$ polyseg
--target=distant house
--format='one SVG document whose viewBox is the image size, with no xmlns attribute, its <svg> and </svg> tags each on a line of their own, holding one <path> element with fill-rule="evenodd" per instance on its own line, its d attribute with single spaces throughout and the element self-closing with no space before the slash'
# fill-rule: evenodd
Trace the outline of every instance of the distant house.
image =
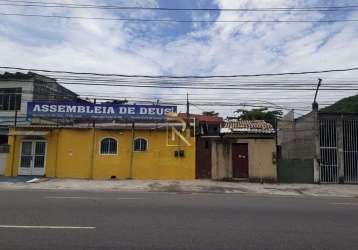
<svg viewBox="0 0 358 250">
<path fill-rule="evenodd" d="M 19 125 L 20 126 L 40 121 L 32 120 L 27 119 L 27 103 L 33 101 L 78 101 L 78 95 L 57 83 L 55 79 L 30 72 L 26 74 L 22 73 L 10 73 L 6 72 L 0 75 L 0 175 L 4 174 L 4 163 L 8 149 L 8 136 L 9 126 Z"/>
<path fill-rule="evenodd" d="M 6 72 L 0 76 L 0 125 L 5 128 L 9 125 L 14 125 L 15 117 L 17 124 L 26 124 L 29 122 L 26 118 L 27 110 L 27 103 L 33 101 L 77 101 L 78 95 L 57 83 L 56 79 L 51 78 L 30 72 L 26 74 L 17 72 L 18 73 L 10 73 Z"/>
<path fill-rule="evenodd" d="M 276 155 L 275 132 L 272 125 L 262 120 L 255 120 L 251 121 L 245 120 L 229 121 L 224 124 L 219 136 L 212 140 L 212 179 L 244 179 L 259 182 L 277 182 L 276 163 Z"/>
</svg>

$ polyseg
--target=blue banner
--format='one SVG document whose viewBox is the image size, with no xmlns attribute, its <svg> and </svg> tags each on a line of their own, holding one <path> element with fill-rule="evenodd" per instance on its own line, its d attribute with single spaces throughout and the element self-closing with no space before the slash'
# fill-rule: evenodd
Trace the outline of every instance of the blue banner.
<svg viewBox="0 0 358 250">
<path fill-rule="evenodd" d="M 114 119 L 135 121 L 156 120 L 164 120 L 166 113 L 177 113 L 177 106 L 157 105 L 132 105 L 112 104 L 70 103 L 35 102 L 28 102 L 27 107 L 27 116 L 37 118 L 67 118 L 100 119 Z"/>
</svg>

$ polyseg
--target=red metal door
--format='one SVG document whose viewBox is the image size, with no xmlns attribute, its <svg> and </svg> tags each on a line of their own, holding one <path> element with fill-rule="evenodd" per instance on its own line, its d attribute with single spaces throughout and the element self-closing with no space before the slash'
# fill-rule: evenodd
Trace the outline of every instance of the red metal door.
<svg viewBox="0 0 358 250">
<path fill-rule="evenodd" d="M 249 176 L 248 161 L 248 144 L 232 144 L 232 162 L 233 178 L 248 178 Z"/>
</svg>

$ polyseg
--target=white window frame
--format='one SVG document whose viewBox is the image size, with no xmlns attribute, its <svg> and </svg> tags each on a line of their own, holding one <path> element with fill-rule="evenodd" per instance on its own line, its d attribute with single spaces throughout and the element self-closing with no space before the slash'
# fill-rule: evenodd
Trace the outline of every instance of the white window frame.
<svg viewBox="0 0 358 250">
<path fill-rule="evenodd" d="M 18 175 L 35 175 L 46 176 L 46 169 L 47 157 L 48 145 L 48 141 L 45 139 L 22 139 L 20 143 L 20 150 L 19 157 L 20 155 L 18 170 Z M 32 162 L 33 160 L 35 155 L 34 152 L 34 144 L 36 144 L 36 142 L 43 142 L 45 143 L 44 162 L 44 166 L 43 168 L 39 168 L 43 170 L 43 174 L 39 174 L 39 172 L 35 171 L 36 169 L 33 165 L 35 163 L 31 163 L 31 165 L 29 169 L 25 169 L 21 167 L 22 159 L 22 152 L 23 142 L 31 142 L 32 144 L 31 152 Z M 36 170 L 40 171 L 39 170 L 39 169 Z"/>
<path fill-rule="evenodd" d="M 107 156 L 118 155 L 119 149 L 119 144 L 117 139 L 113 137 L 102 137 L 100 141 L 99 142 L 99 155 L 103 156 Z M 112 139 L 116 141 L 116 153 L 102 153 L 101 147 L 102 145 L 103 140 L 105 140 L 106 139 Z"/>
<path fill-rule="evenodd" d="M 134 137 L 133 144 L 133 152 L 147 152 L 149 147 L 149 140 L 147 138 L 141 137 L 136 137 L 135 139 Z M 135 141 L 139 139 L 141 139 L 146 141 L 146 149 L 144 151 L 140 150 L 135 150 Z"/>
</svg>

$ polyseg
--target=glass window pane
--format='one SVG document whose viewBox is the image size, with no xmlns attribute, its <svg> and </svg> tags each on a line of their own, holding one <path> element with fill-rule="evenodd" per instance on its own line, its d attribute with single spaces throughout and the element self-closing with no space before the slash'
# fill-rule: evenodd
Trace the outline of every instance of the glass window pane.
<svg viewBox="0 0 358 250">
<path fill-rule="evenodd" d="M 21 154 L 24 155 L 31 155 L 32 153 L 32 142 L 23 142 L 22 145 L 22 149 Z"/>
<path fill-rule="evenodd" d="M 35 150 L 35 154 L 38 155 L 45 155 L 45 153 L 46 143 L 44 142 L 36 142 Z"/>
<path fill-rule="evenodd" d="M 20 88 L 3 88 L 1 89 L 0 90 L 0 110 L 4 110 L 6 111 L 11 110 L 15 110 L 16 107 L 18 111 L 19 109 L 20 111 L 21 103 L 21 97 L 22 89 Z"/>
<path fill-rule="evenodd" d="M 16 95 L 16 110 L 20 110 L 21 108 L 21 94 L 17 94 L 19 95 Z"/>
<path fill-rule="evenodd" d="M 9 97 L 10 99 L 9 95 L 4 95 L 4 101 L 3 110 L 9 110 Z"/>
<path fill-rule="evenodd" d="M 101 141 L 101 146 L 100 150 L 101 154 L 117 154 L 117 141 L 114 139 L 110 138 L 106 138 Z"/>
<path fill-rule="evenodd" d="M 31 162 L 32 156 L 21 156 L 21 168 L 30 168 L 31 164 Z"/>
<path fill-rule="evenodd" d="M 134 140 L 134 151 L 146 151 L 147 149 L 147 141 L 143 138 L 138 138 Z"/>
<path fill-rule="evenodd" d="M 14 94 L 10 94 L 9 97 L 9 110 L 15 110 L 15 100 L 16 102 L 15 96 Z"/>
<path fill-rule="evenodd" d="M 0 110 L 4 110 L 4 95 L 2 94 L 0 94 Z"/>
<path fill-rule="evenodd" d="M 116 154 L 117 152 L 117 144 L 116 140 L 112 139 L 110 139 L 110 148 L 109 153 L 112 154 Z"/>
<path fill-rule="evenodd" d="M 44 168 L 44 164 L 45 158 L 44 156 L 35 156 L 34 161 L 34 168 Z"/>
<path fill-rule="evenodd" d="M 142 151 L 146 151 L 147 149 L 147 142 L 144 138 L 142 141 L 141 147 Z"/>
</svg>

